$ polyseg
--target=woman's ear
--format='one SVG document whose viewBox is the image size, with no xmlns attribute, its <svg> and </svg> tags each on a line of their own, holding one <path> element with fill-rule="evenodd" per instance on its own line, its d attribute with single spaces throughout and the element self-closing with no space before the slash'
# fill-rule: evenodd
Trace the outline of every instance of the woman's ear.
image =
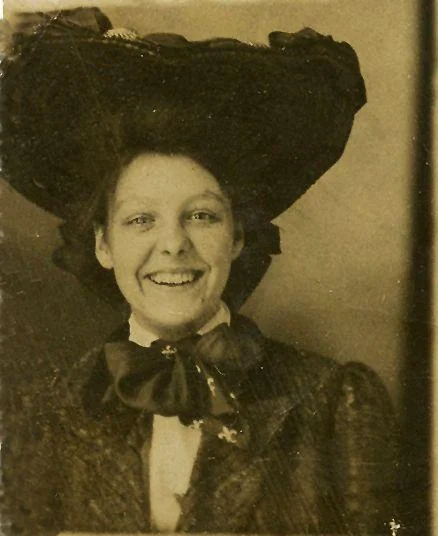
<svg viewBox="0 0 438 536">
<path fill-rule="evenodd" d="M 113 262 L 111 253 L 110 248 L 108 244 L 106 239 L 104 226 L 100 224 L 94 224 L 95 244 L 95 254 L 98 261 L 103 268 L 108 269 L 113 269 Z"/>
<path fill-rule="evenodd" d="M 232 251 L 232 257 L 233 261 L 237 259 L 240 255 L 244 246 L 245 242 L 244 238 L 244 231 L 243 226 L 240 221 L 236 223 L 235 230 L 234 239 Z"/>
</svg>

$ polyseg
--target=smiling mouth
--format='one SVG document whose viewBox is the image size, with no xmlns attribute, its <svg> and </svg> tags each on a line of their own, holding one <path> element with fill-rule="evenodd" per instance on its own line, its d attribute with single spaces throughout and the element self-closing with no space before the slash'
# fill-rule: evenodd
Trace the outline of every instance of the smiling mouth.
<svg viewBox="0 0 438 536">
<path fill-rule="evenodd" d="M 197 270 L 189 270 L 182 272 L 155 272 L 148 275 L 145 277 L 155 284 L 164 286 L 173 287 L 179 287 L 191 284 L 200 279 L 204 272 Z"/>
</svg>

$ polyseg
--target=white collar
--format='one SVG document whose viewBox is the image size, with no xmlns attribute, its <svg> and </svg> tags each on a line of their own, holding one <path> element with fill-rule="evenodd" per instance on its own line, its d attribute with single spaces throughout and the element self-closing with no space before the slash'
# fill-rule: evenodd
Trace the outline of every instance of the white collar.
<svg viewBox="0 0 438 536">
<path fill-rule="evenodd" d="M 156 334 L 140 325 L 139 323 L 132 313 L 129 319 L 130 334 L 128 339 L 143 347 L 149 347 L 151 343 L 159 338 Z M 220 306 L 217 312 L 198 332 L 198 334 L 202 335 L 212 330 L 221 323 L 226 323 L 229 327 L 231 316 L 229 309 L 225 303 L 222 300 Z"/>
</svg>

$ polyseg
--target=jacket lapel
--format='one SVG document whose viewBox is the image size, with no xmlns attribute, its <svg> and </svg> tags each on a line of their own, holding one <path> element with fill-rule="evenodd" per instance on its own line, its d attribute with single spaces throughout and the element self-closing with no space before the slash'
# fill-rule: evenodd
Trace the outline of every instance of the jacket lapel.
<svg viewBox="0 0 438 536">
<path fill-rule="evenodd" d="M 75 521 L 67 525 L 69 529 L 84 530 L 142 532 L 149 529 L 149 517 L 148 502 L 145 495 L 145 484 L 142 471 L 141 457 L 135 445 L 139 434 L 134 433 L 122 440 L 115 441 L 103 433 L 94 437 L 82 438 L 76 442 L 70 464 L 69 494 L 73 501 L 66 509 Z M 84 426 L 82 434 L 88 430 Z M 82 501 L 86 496 L 87 502 Z M 136 423 L 135 428 L 140 427 Z"/>
<path fill-rule="evenodd" d="M 65 421 L 64 429 L 68 435 L 63 454 L 66 470 L 66 486 L 62 496 L 65 515 L 65 528 L 69 530 L 88 531 L 144 532 L 150 529 L 149 502 L 145 494 L 146 484 L 142 470 L 141 449 L 150 439 L 152 417 L 125 406 L 114 397 L 107 403 L 102 404 L 103 395 L 108 387 L 108 379 L 103 352 L 99 352 L 92 358 L 88 357 L 88 364 L 76 372 L 76 381 L 69 391 L 70 399 L 63 413 Z"/>
<path fill-rule="evenodd" d="M 182 511 L 177 530 L 189 532 L 244 532 L 254 509 L 263 495 L 263 485 L 268 475 L 270 465 L 275 459 L 270 446 L 276 434 L 280 430 L 292 407 L 287 397 L 276 397 L 272 399 L 255 401 L 247 407 L 246 416 L 250 421 L 251 439 L 249 447 L 244 449 L 211 435 L 204 433 L 193 471 L 189 489 L 181 501 Z"/>
<path fill-rule="evenodd" d="M 268 341 L 264 351 L 264 360 L 249 375 L 239 391 L 239 405 L 241 414 L 249 424 L 250 442 L 248 449 L 241 449 L 214 436 L 204 434 L 188 490 L 182 501 L 182 510 L 178 530 L 190 532 L 245 532 L 254 529 L 254 521 L 258 505 L 265 494 L 280 493 L 274 475 L 282 474 L 284 462 L 281 443 L 281 432 L 286 429 L 289 435 L 293 421 L 294 437 L 288 437 L 289 446 L 299 440 L 304 428 L 300 423 L 304 414 L 310 412 L 319 392 L 330 375 L 330 370 L 323 378 L 311 370 L 305 373 L 298 354 L 280 346 L 273 346 Z"/>
</svg>

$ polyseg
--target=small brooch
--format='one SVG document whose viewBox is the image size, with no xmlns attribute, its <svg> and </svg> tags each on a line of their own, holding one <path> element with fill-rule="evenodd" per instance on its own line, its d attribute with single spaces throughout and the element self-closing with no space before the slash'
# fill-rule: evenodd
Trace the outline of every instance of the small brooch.
<svg viewBox="0 0 438 536">
<path fill-rule="evenodd" d="M 209 388 L 212 395 L 213 396 L 215 396 L 216 392 L 216 387 L 215 382 L 213 377 L 208 377 L 207 379 L 207 383 Z"/>
<path fill-rule="evenodd" d="M 224 426 L 223 425 L 222 430 L 218 435 L 218 438 L 226 441 L 229 443 L 233 443 L 233 444 L 237 443 L 237 431 L 233 429 L 229 429 L 228 427 Z"/>
<path fill-rule="evenodd" d="M 200 432 L 201 431 L 201 427 L 204 423 L 203 419 L 196 419 L 192 421 L 192 422 L 189 426 L 190 429 Z"/>
<path fill-rule="evenodd" d="M 167 358 L 167 359 L 171 359 L 176 353 L 177 355 L 178 350 L 174 347 L 170 345 L 167 345 L 161 350 L 161 354 Z"/>
</svg>

